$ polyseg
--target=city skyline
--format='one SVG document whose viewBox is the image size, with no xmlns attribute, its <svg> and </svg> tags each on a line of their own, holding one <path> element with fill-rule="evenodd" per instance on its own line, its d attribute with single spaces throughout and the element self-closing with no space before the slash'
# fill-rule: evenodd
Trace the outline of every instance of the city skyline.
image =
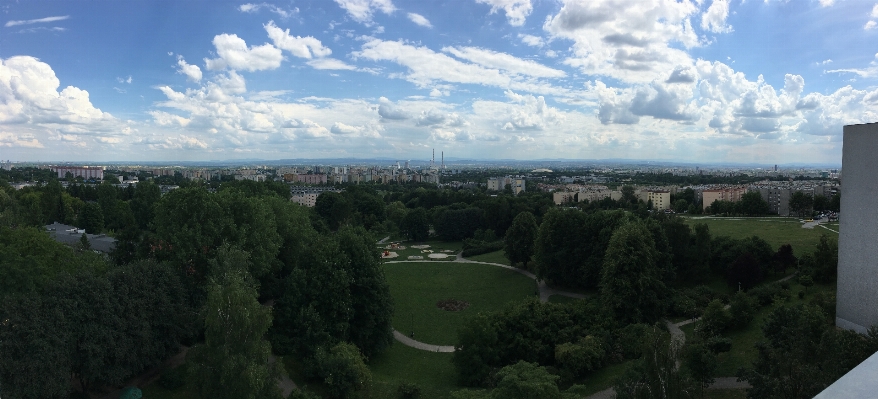
<svg viewBox="0 0 878 399">
<path fill-rule="evenodd" d="M 625 1 L 457 0 L 449 3 L 388 0 L 259 2 L 68 2 L 38 1 L 0 6 L 0 159 L 16 161 L 181 161 L 345 158 L 422 160 L 434 147 L 462 159 L 632 159 L 694 163 L 841 164 L 842 125 L 878 121 L 878 3 L 859 1 Z"/>
</svg>

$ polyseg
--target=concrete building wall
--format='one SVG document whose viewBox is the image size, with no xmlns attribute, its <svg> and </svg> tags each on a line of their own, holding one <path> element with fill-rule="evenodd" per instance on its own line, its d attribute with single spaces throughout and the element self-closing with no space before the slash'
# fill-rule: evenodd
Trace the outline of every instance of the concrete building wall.
<svg viewBox="0 0 878 399">
<path fill-rule="evenodd" d="M 650 191 L 648 194 L 648 201 L 652 201 L 653 208 L 657 210 L 663 210 L 670 209 L 670 192 L 666 191 Z"/>
<path fill-rule="evenodd" d="M 842 163 L 844 170 L 843 183 L 845 192 L 841 197 L 837 293 L 836 326 L 865 333 L 867 328 L 878 323 L 878 248 L 875 244 L 878 236 L 878 205 L 874 195 L 878 190 L 878 159 L 875 155 L 878 150 L 878 123 L 844 126 Z"/>
<path fill-rule="evenodd" d="M 556 205 L 559 205 L 570 202 L 575 202 L 575 198 L 576 194 L 575 192 L 553 192 L 553 200 Z"/>
</svg>

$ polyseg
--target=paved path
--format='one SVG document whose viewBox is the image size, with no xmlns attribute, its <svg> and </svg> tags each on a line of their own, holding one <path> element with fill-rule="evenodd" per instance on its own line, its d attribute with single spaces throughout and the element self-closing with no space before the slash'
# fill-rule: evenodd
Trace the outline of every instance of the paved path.
<svg viewBox="0 0 878 399">
<path fill-rule="evenodd" d="M 293 390 L 298 389 L 296 384 L 290 379 L 288 373 L 283 373 L 281 377 L 278 381 L 278 385 L 282 392 L 282 397 L 287 398 Z M 267 363 L 272 364 L 276 362 L 276 358 L 274 355 L 270 355 Z"/>
<path fill-rule="evenodd" d="M 454 346 L 442 346 L 429 344 L 417 341 L 403 334 L 396 330 L 394 330 L 393 333 L 395 339 L 405 345 L 414 348 L 431 352 L 450 353 L 455 351 Z"/>
<path fill-rule="evenodd" d="M 827 227 L 821 224 L 819 226 L 823 228 L 836 233 L 837 234 L 839 234 L 839 231 L 834 230 Z"/>
<path fill-rule="evenodd" d="M 389 235 L 378 241 L 377 242 L 376 244 L 383 244 L 387 242 L 390 238 L 390 236 Z"/>
</svg>

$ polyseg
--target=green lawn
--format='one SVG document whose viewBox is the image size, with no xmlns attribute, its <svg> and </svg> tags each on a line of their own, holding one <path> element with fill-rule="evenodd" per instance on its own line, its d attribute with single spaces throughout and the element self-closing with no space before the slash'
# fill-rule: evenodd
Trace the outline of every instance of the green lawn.
<svg viewBox="0 0 878 399">
<path fill-rule="evenodd" d="M 496 263 L 507 265 L 511 265 L 510 261 L 505 257 L 503 249 L 498 251 L 491 252 L 479 255 L 468 257 L 466 259 L 483 262 Z"/>
<path fill-rule="evenodd" d="M 486 265 L 449 262 L 420 262 L 410 263 L 384 264 L 386 275 L 395 304 L 393 325 L 398 331 L 408 334 L 413 330 L 415 340 L 438 345 L 452 345 L 456 343 L 457 331 L 467 318 L 480 312 L 488 312 L 498 310 L 509 302 L 521 300 L 536 293 L 536 285 L 535 281 L 515 272 L 494 266 Z M 452 299 L 468 302 L 469 307 L 461 311 L 446 311 L 436 307 L 437 301 Z"/>
<path fill-rule="evenodd" d="M 451 398 L 450 392 L 461 388 L 456 385 L 457 374 L 451 362 L 452 353 L 436 353 L 419 350 L 405 346 L 398 342 L 394 343 L 388 350 L 372 359 L 369 364 L 373 379 L 373 386 L 368 397 L 375 398 L 397 398 L 397 389 L 401 382 L 415 383 L 421 390 L 421 398 Z"/>
<path fill-rule="evenodd" d="M 804 254 L 813 252 L 819 240 L 821 235 L 825 234 L 833 238 L 837 238 L 837 233 L 818 227 L 811 229 L 801 228 L 802 224 L 797 218 L 774 217 L 763 217 L 743 218 L 731 217 L 727 218 L 719 217 L 683 217 L 684 220 L 690 227 L 697 223 L 703 223 L 708 225 L 712 236 L 729 236 L 735 238 L 744 238 L 756 235 L 765 240 L 776 250 L 782 245 L 790 243 L 796 256 L 800 257 Z"/>
</svg>

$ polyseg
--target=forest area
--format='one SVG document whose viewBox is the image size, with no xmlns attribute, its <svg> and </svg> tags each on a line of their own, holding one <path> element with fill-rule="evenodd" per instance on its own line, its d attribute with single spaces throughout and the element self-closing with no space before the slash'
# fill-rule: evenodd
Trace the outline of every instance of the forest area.
<svg viewBox="0 0 878 399">
<path fill-rule="evenodd" d="M 0 179 L 0 321 L 0 393 L 7 398 L 86 398 L 120 385 L 189 346 L 187 375 L 161 375 L 165 382 L 182 379 L 204 398 L 279 398 L 280 364 L 268 362 L 273 355 L 295 358 L 302 377 L 322 387 L 318 392 L 294 391 L 289 397 L 370 398 L 370 361 L 393 345 L 394 304 L 375 242 L 384 237 L 420 243 L 428 239 L 461 243 L 463 257 L 501 251 L 511 265 L 531 272 L 551 286 L 584 293 L 585 299 L 563 303 L 542 303 L 532 298 L 469 319 L 459 332 L 452 361 L 458 379 L 453 398 L 577 398 L 580 385 L 601 370 L 625 364 L 614 384 L 618 397 L 701 397 L 733 343 L 729 336 L 746 329 L 763 331 L 756 360 L 734 372 L 750 384 L 747 397 L 811 397 L 878 349 L 878 329 L 865 336 L 834 328 L 835 299 L 833 287 L 837 265 L 837 242 L 824 235 L 815 248 L 773 247 L 760 236 L 732 237 L 713 235 L 707 225 L 657 211 L 631 197 L 568 208 L 553 205 L 550 193 L 529 192 L 518 195 L 420 185 L 348 185 L 341 193 L 323 192 L 312 209 L 291 202 L 285 184 L 232 181 L 208 183 L 188 182 L 163 195 L 158 185 L 148 180 L 122 189 L 112 184 L 61 183 L 49 178 L 44 184 L 16 190 Z M 51 240 L 42 227 L 56 221 L 117 238 L 112 254 L 95 253 L 83 243 L 72 248 Z M 700 318 L 686 344 L 676 344 L 662 320 L 682 320 Z M 417 385 L 399 385 L 399 397 L 417 397 Z M 754 316 L 763 309 L 770 310 L 762 325 L 755 325 Z"/>
</svg>

